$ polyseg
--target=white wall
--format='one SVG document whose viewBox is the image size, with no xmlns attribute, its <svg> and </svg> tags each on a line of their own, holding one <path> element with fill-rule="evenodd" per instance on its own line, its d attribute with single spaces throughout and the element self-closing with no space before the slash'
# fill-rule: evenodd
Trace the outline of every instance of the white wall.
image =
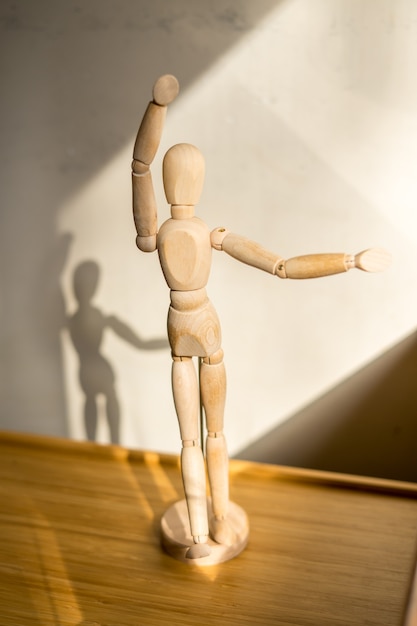
<svg viewBox="0 0 417 626">
<path fill-rule="evenodd" d="M 65 325 L 77 306 L 71 286 L 75 267 L 86 258 L 97 262 L 101 279 L 94 302 L 103 313 L 115 315 L 144 340 L 164 337 L 168 295 L 156 255 L 143 255 L 135 248 L 130 195 L 130 163 L 133 140 L 156 77 L 165 71 L 178 75 L 182 92 L 170 109 L 161 150 L 153 166 L 161 220 L 169 216 L 159 177 L 162 154 L 171 144 L 186 140 L 199 146 L 207 160 L 206 185 L 198 212 L 212 226 L 224 225 L 287 257 L 310 252 L 338 251 L 355 252 L 374 244 L 391 250 L 394 264 L 383 274 L 368 275 L 358 272 L 309 282 L 281 281 L 214 252 L 209 292 L 222 321 L 228 379 L 227 432 L 231 454 L 246 447 L 410 334 L 416 327 L 417 232 L 415 226 L 417 132 L 415 64 L 417 59 L 417 5 L 411 0 L 321 0 L 165 2 L 101 1 L 56 3 L 46 0 L 3 4 L 1 8 L 2 162 L 1 207 L 1 323 L 2 387 L 0 427 L 85 438 L 77 356 Z M 170 350 L 139 350 L 107 329 L 101 349 L 116 377 L 116 390 L 121 410 L 121 442 L 129 446 L 178 452 L 179 440 L 170 389 Z M 104 442 L 109 434 L 101 423 L 98 438 Z"/>
</svg>

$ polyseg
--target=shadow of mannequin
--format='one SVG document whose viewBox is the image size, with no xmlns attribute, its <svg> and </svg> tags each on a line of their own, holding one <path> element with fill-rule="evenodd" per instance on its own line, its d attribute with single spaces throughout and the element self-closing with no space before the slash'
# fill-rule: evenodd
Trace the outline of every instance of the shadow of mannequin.
<svg viewBox="0 0 417 626">
<path fill-rule="evenodd" d="M 166 339 L 143 340 L 128 326 L 114 315 L 105 315 L 100 309 L 93 305 L 92 300 L 98 287 L 100 270 L 98 264 L 92 260 L 88 260 L 79 264 L 74 271 L 73 282 L 74 294 L 78 303 L 78 307 L 74 314 L 68 318 L 68 328 L 72 342 L 78 354 L 79 360 L 79 382 L 85 396 L 84 417 L 86 433 L 89 440 L 95 440 L 98 422 L 98 400 L 100 396 L 104 397 L 105 403 L 105 413 L 112 443 L 120 444 L 120 407 L 115 385 L 115 375 L 111 364 L 101 351 L 101 347 L 105 330 L 110 329 L 118 336 L 138 349 L 153 350 L 167 348 L 168 344 Z"/>
</svg>

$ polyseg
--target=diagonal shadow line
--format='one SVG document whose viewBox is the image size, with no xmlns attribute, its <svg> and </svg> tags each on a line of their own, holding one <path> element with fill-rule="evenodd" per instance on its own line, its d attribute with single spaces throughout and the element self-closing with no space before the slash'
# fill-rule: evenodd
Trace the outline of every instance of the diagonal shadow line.
<svg viewBox="0 0 417 626">
<path fill-rule="evenodd" d="M 417 335 L 413 333 L 327 393 L 237 453 L 235 457 L 247 460 L 311 468 L 342 473 L 372 476 L 397 480 L 417 482 L 417 465 L 415 461 L 417 390 L 415 383 L 417 372 Z"/>
<path fill-rule="evenodd" d="M 21 158 L 29 158 L 42 152 L 43 164 L 50 160 L 57 164 L 62 176 L 59 185 L 59 202 L 63 201 L 74 188 L 90 178 L 128 142 L 137 128 L 140 114 L 149 98 L 149 87 L 159 74 L 169 72 L 177 74 L 184 92 L 210 66 L 251 31 L 262 18 L 285 0 L 261 0 L 255 3 L 245 0 L 236 8 L 234 3 L 221 0 L 191 4 L 186 0 L 169 3 L 160 0 L 152 3 L 126 1 L 116 8 L 113 3 L 93 0 L 88 5 L 75 8 L 69 5 L 59 7 L 45 1 L 37 4 L 36 10 L 30 4 L 4 7 L 0 14 L 3 34 L 0 50 L 3 54 L 4 95 L 1 107 L 6 121 L 3 140 L 12 150 L 10 165 L 15 167 Z M 48 190 L 51 209 L 55 210 L 57 203 L 50 195 L 56 185 L 50 184 Z M 19 85 L 12 79 L 19 75 Z M 14 88 L 8 89 L 7 82 Z"/>
</svg>

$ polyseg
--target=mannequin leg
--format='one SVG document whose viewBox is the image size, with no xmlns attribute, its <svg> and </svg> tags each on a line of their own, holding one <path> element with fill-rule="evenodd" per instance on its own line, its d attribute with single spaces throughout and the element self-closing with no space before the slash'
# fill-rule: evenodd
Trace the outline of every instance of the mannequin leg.
<svg viewBox="0 0 417 626">
<path fill-rule="evenodd" d="M 198 383 L 195 368 L 191 358 L 179 357 L 174 357 L 172 369 L 172 384 L 175 406 L 179 422 L 182 443 L 181 462 L 182 476 L 190 521 L 191 532 L 195 545 L 190 548 L 187 554 L 187 558 L 199 558 L 210 554 L 210 549 L 206 544 L 208 537 L 208 527 L 206 493 L 205 468 L 203 455 L 199 442 L 198 428 L 199 418 L 199 398 Z"/>
<path fill-rule="evenodd" d="M 206 453 L 208 473 L 212 498 L 212 503 L 214 518 L 211 523 L 211 532 L 215 540 L 219 543 L 230 545 L 234 542 L 235 535 L 227 522 L 229 497 L 228 458 L 226 441 L 223 432 L 224 412 L 226 392 L 226 375 L 223 360 L 223 351 L 219 350 L 213 356 L 204 358 L 201 366 L 200 379 L 202 400 L 206 417 L 207 427 Z"/>
</svg>

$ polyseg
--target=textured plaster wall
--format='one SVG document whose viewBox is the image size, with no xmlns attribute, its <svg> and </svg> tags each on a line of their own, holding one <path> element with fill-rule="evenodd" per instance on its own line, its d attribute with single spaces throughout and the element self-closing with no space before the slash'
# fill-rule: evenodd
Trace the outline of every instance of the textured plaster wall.
<svg viewBox="0 0 417 626">
<path fill-rule="evenodd" d="M 358 1 L 353 0 L 209 1 L 62 2 L 3 2 L 0 9 L 1 99 L 0 273 L 1 428 L 85 438 L 84 399 L 79 380 L 79 358 L 91 374 L 84 385 L 107 389 L 110 407 L 119 406 L 121 442 L 129 446 L 177 452 L 180 442 L 170 390 L 170 353 L 163 345 L 168 296 L 156 255 L 144 255 L 135 249 L 130 204 L 130 162 L 133 139 L 156 77 L 165 71 L 178 75 L 182 92 L 169 111 L 163 142 L 153 168 L 161 221 L 169 216 L 160 181 L 161 156 L 171 144 L 184 140 L 198 145 L 207 158 L 206 184 L 198 213 L 212 227 L 222 225 L 256 240 L 285 257 L 319 251 L 356 251 L 375 245 L 387 247 L 393 254 L 393 266 L 382 275 L 350 274 L 307 282 L 280 281 L 215 252 L 209 292 L 222 320 L 228 387 L 226 431 L 231 452 L 237 455 L 291 419 L 355 375 L 413 333 L 416 325 L 417 232 L 415 226 L 417 131 L 415 66 L 417 59 L 417 6 L 412 0 Z M 306 437 L 320 448 L 323 414 L 309 414 L 309 427 L 287 441 L 286 453 L 274 456 L 273 461 L 315 465 L 313 455 L 302 457 Z M 91 339 L 74 347 L 68 328 L 77 306 L 74 278 L 81 290 L 95 271 L 99 280 L 93 299 L 95 310 L 77 327 Z M 397 447 L 415 437 L 414 398 L 402 408 L 408 416 L 398 433 L 398 415 L 388 415 L 387 435 L 396 432 Z M 104 401 L 99 399 L 98 441 L 110 440 Z M 334 409 L 325 416 L 335 429 L 351 417 Z M 368 411 L 379 412 L 376 403 Z"/>
</svg>

